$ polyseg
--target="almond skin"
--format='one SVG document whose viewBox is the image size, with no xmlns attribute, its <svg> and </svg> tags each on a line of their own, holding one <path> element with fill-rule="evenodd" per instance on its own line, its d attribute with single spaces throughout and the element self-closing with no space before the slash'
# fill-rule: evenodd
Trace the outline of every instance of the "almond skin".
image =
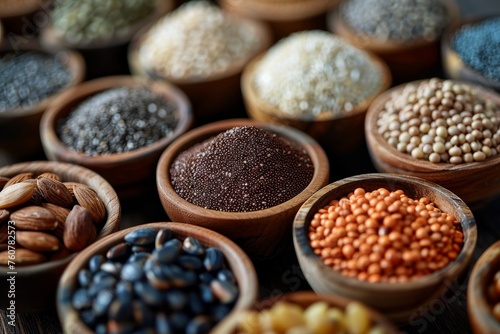
<svg viewBox="0 0 500 334">
<path fill-rule="evenodd" d="M 42 232 L 28 231 L 17 231 L 16 236 L 16 242 L 23 247 L 30 250 L 40 252 L 55 251 L 59 249 L 61 245 L 59 240 L 57 237 L 47 233 Z"/>
<path fill-rule="evenodd" d="M 54 173 L 49 172 L 45 172 L 45 173 L 40 174 L 37 178 L 45 177 L 54 179 L 58 181 L 62 181 L 61 180 L 60 176 Z"/>
<path fill-rule="evenodd" d="M 42 206 L 47 209 L 53 213 L 58 223 L 58 224 L 57 228 L 53 231 L 54 234 L 62 240 L 63 238 L 64 228 L 66 220 L 70 212 L 70 210 L 66 208 L 61 207 L 51 203 L 42 203 Z"/>
<path fill-rule="evenodd" d="M 0 209 L 4 209 L 14 207 L 26 203 L 32 196 L 35 191 L 35 185 L 28 183 L 24 182 L 20 182 L 12 185 L 3 189 L 0 193 Z"/>
<path fill-rule="evenodd" d="M 50 178 L 45 177 L 41 177 L 37 179 L 37 183 L 38 189 L 45 200 L 49 203 L 55 204 L 64 207 L 71 207 L 73 204 L 73 198 L 71 194 L 63 183 L 57 180 Z"/>
<path fill-rule="evenodd" d="M 16 266 L 30 265 L 34 264 L 38 264 L 46 261 L 47 260 L 46 256 L 40 253 L 32 251 L 27 249 L 21 248 L 17 248 L 15 255 L 15 262 Z M 0 265 L 7 265 L 9 260 L 9 256 L 8 251 L 4 251 L 0 253 Z"/>
<path fill-rule="evenodd" d="M 66 220 L 63 237 L 64 244 L 67 249 L 71 251 L 80 251 L 92 243 L 96 236 L 96 229 L 93 222 L 92 217 L 86 209 L 78 205 L 75 205 L 69 214 Z"/>
<path fill-rule="evenodd" d="M 21 173 L 14 176 L 4 185 L 4 188 L 6 188 L 12 185 L 29 179 L 33 179 L 34 175 L 33 173 L 29 172 L 24 172 L 26 173 Z"/>
<path fill-rule="evenodd" d="M 23 230 L 40 231 L 53 230 L 57 227 L 58 223 L 55 217 L 52 212 L 45 208 L 38 206 L 29 206 L 20 209 L 11 213 L 10 219 L 15 221 L 16 227 Z"/>
<path fill-rule="evenodd" d="M 95 224 L 102 222 L 106 216 L 106 209 L 104 204 L 95 191 L 89 187 L 83 184 L 75 184 L 73 187 L 73 193 L 79 205 L 87 209 L 91 215 Z"/>
</svg>

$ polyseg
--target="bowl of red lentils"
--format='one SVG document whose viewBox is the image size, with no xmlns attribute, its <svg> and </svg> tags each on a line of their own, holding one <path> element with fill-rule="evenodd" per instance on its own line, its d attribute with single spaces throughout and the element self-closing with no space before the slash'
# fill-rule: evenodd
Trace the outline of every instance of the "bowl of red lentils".
<svg viewBox="0 0 500 334">
<path fill-rule="evenodd" d="M 332 293 L 360 301 L 376 309 L 394 321 L 405 323 L 418 315 L 418 309 L 434 300 L 450 286 L 457 283 L 470 264 L 477 239 L 477 231 L 474 217 L 468 207 L 458 196 L 438 185 L 419 178 L 392 174 L 365 174 L 342 179 L 326 186 L 309 198 L 299 210 L 294 221 L 293 233 L 295 250 L 301 267 L 307 280 L 316 293 Z"/>
<path fill-rule="evenodd" d="M 433 78 L 400 85 L 379 96 L 369 107 L 365 122 L 365 132 L 368 149 L 373 163 L 379 172 L 396 173 L 419 177 L 436 183 L 448 189 L 456 194 L 469 205 L 479 206 L 500 194 L 500 180 L 497 175 L 500 163 L 500 94 L 476 84 Z"/>
</svg>

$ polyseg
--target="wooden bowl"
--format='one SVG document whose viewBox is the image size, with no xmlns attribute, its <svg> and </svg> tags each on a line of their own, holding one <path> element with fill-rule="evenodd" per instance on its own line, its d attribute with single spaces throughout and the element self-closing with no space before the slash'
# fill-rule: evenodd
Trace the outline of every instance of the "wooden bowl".
<svg viewBox="0 0 500 334">
<path fill-rule="evenodd" d="M 470 210 L 462 200 L 450 191 L 440 186 L 419 178 L 390 174 L 365 174 L 342 179 L 326 186 L 309 198 L 300 209 L 294 221 L 293 232 L 295 250 L 302 270 L 308 282 L 316 293 L 332 293 L 360 301 L 378 310 L 392 320 L 403 324 L 418 316 L 418 309 L 439 298 L 440 294 L 457 281 L 471 263 L 477 238 L 477 230 L 475 220 Z M 382 187 L 390 191 L 401 189 L 411 198 L 427 197 L 439 207 L 442 211 L 453 215 L 461 224 L 464 236 L 464 242 L 463 247 L 456 259 L 442 269 L 426 276 L 406 283 L 371 283 L 342 275 L 323 263 L 322 259 L 316 255 L 310 245 L 308 234 L 308 229 L 313 216 L 321 208 L 328 204 L 331 200 L 339 199 L 359 187 L 363 187 L 368 192 Z"/>
<path fill-rule="evenodd" d="M 76 257 L 78 253 L 74 253 L 65 258 L 40 264 L 20 267 L 15 267 L 15 306 L 16 312 L 40 312 L 54 306 L 57 286 L 60 277 L 67 265 Z M 120 204 L 116 193 L 109 183 L 96 173 L 86 168 L 66 163 L 42 161 L 20 163 L 0 168 L 0 175 L 10 177 L 23 172 L 32 172 L 36 173 L 53 172 L 61 176 L 62 180 L 83 183 L 95 190 L 104 203 L 107 211 L 107 219 L 98 235 L 97 241 L 118 230 L 121 214 Z M 7 280 L 10 276 L 11 270 L 4 266 L 0 266 L 0 292 L 6 297 L 0 299 L 0 308 L 4 310 L 8 307 L 10 301 L 7 297 L 9 289 Z"/>
<path fill-rule="evenodd" d="M 500 155 L 489 158 L 482 162 L 464 163 L 455 165 L 447 163 L 437 163 L 412 158 L 409 154 L 402 153 L 391 147 L 378 131 L 377 121 L 379 112 L 383 109 L 384 105 L 391 95 L 403 90 L 405 85 L 400 85 L 380 95 L 370 106 L 366 116 L 365 129 L 366 140 L 371 159 L 376 169 L 380 172 L 403 174 L 422 178 L 438 184 L 448 189 L 456 194 L 469 205 L 474 206 L 480 205 L 500 194 L 500 180 L 497 175 L 500 164 Z M 489 99 L 500 106 L 500 96 L 494 92 L 477 85 L 466 84 L 474 88 L 479 96 Z M 417 80 L 414 84 L 419 84 Z"/>
<path fill-rule="evenodd" d="M 495 274 L 500 268 L 500 242 L 499 240 L 487 249 L 480 257 L 474 266 L 468 281 L 467 292 L 467 313 L 474 333 L 479 334 L 487 334 L 500 333 L 500 322 L 494 316 L 492 312 L 492 307 L 487 298 L 487 288 L 492 281 Z"/>
<path fill-rule="evenodd" d="M 391 75 L 386 65 L 376 56 L 369 53 L 368 54 L 376 68 L 381 72 L 382 80 L 379 90 L 374 94 L 348 112 L 342 111 L 342 117 L 334 113 L 325 112 L 316 117 L 309 115 L 303 115 L 294 117 L 282 111 L 278 108 L 261 99 L 255 90 L 253 85 L 255 70 L 259 62 L 264 57 L 264 53 L 260 55 L 248 64 L 243 73 L 241 84 L 243 96 L 247 112 L 250 118 L 260 122 L 281 124 L 293 127 L 305 132 L 317 140 L 329 153 L 340 154 L 344 154 L 349 152 L 361 145 L 364 139 L 364 131 L 363 129 L 366 111 L 371 103 L 379 94 L 388 89 L 391 84 Z"/>
<path fill-rule="evenodd" d="M 447 77 L 456 80 L 472 82 L 495 90 L 500 93 L 500 82 L 491 78 L 486 77 L 474 69 L 464 63 L 459 54 L 451 47 L 451 40 L 457 31 L 467 25 L 476 25 L 489 18 L 499 17 L 499 13 L 498 15 L 479 16 L 458 21 L 448 27 L 441 40 L 441 46 L 443 58 L 442 57 L 443 68 Z"/>
<path fill-rule="evenodd" d="M 17 37 L 32 39 L 36 37 L 37 31 L 36 23 L 41 22 L 49 18 L 46 17 L 50 7 L 51 0 L 18 0 L 16 1 L 4 1 L 0 2 L 0 18 L 4 24 L 6 31 L 18 35 Z"/>
<path fill-rule="evenodd" d="M 264 22 L 270 26 L 274 37 L 275 42 L 295 32 L 318 29 L 322 30 L 326 30 L 326 13 L 340 2 L 340 0 L 311 0 L 307 1 L 297 0 L 220 0 L 219 3 L 223 9 L 241 16 Z"/>
<path fill-rule="evenodd" d="M 116 32 L 113 36 L 105 37 L 89 41 L 81 42 L 74 42 L 66 39 L 50 24 L 45 27 L 41 30 L 41 43 L 48 48 L 56 50 L 63 48 L 68 48 L 78 50 L 84 57 L 88 67 L 88 71 L 87 75 L 88 79 L 93 79 L 99 77 L 112 75 L 127 74 L 128 72 L 127 52 L 128 46 L 134 34 L 139 30 L 155 22 L 174 8 L 174 0 L 156 0 L 156 8 L 150 15 L 135 23 Z"/>
<path fill-rule="evenodd" d="M 193 106 L 193 111 L 196 122 L 201 124 L 214 120 L 212 119 L 228 118 L 234 115 L 234 107 L 241 103 L 240 79 L 245 65 L 258 54 L 267 49 L 271 44 L 271 31 L 264 25 L 255 21 L 241 18 L 237 20 L 243 24 L 253 27 L 259 36 L 261 44 L 260 48 L 237 63 L 231 66 L 223 73 L 215 74 L 205 78 L 201 77 L 188 77 L 180 79 L 166 76 L 149 68 L 139 60 L 139 51 L 149 29 L 146 28 L 138 32 L 130 45 L 128 57 L 130 70 L 133 74 L 167 81 L 173 83 L 186 93 Z"/>
<path fill-rule="evenodd" d="M 159 161 L 157 169 L 157 186 L 161 202 L 167 214 L 172 220 L 205 227 L 221 233 L 237 243 L 251 256 L 257 258 L 268 258 L 283 249 L 288 241 L 291 241 L 291 229 L 293 218 L 299 208 L 306 199 L 328 182 L 329 174 L 329 165 L 327 157 L 322 148 L 311 138 L 305 134 L 292 128 L 276 125 L 261 123 L 245 119 L 233 119 L 212 123 L 192 130 L 181 137 L 165 150 Z M 176 193 L 171 183 L 170 176 L 170 167 L 179 154 L 193 146 L 236 126 L 246 126 L 256 126 L 266 130 L 274 132 L 302 146 L 306 151 L 314 166 L 314 173 L 311 182 L 301 193 L 289 200 L 279 205 L 262 210 L 250 212 L 224 212 L 202 208 L 185 200 Z"/>
<path fill-rule="evenodd" d="M 42 148 L 39 129 L 41 118 L 48 105 L 66 90 L 82 82 L 85 76 L 85 64 L 83 59 L 80 54 L 74 51 L 67 50 L 59 51 L 50 51 L 40 46 L 36 41 L 32 41 L 20 46 L 15 49 L 5 41 L 4 46 L 0 50 L 0 54 L 17 51 L 35 51 L 50 55 L 58 58 L 65 67 L 67 67 L 71 75 L 71 79 L 69 83 L 59 91 L 46 98 L 34 105 L 16 108 L 0 113 L 0 149 L 4 150 L 16 160 L 24 160 L 38 154 L 42 154 Z"/>
<path fill-rule="evenodd" d="M 147 183 L 153 180 L 156 165 L 161 154 L 172 141 L 190 128 L 192 121 L 191 106 L 185 95 L 174 86 L 167 83 L 126 76 L 117 76 L 102 78 L 87 82 L 67 91 L 51 104 L 41 121 L 40 127 L 41 139 L 45 153 L 50 160 L 64 161 L 78 164 L 93 170 L 104 177 L 117 191 L 121 198 L 126 197 L 132 197 L 142 193 L 147 189 Z M 158 96 L 176 105 L 178 110 L 179 120 L 176 128 L 169 137 L 165 137 L 148 146 L 142 147 L 129 152 L 92 156 L 74 151 L 62 142 L 57 132 L 57 126 L 59 119 L 65 117 L 81 102 L 98 93 L 115 87 L 146 87 Z"/>
<path fill-rule="evenodd" d="M 219 334 L 227 333 L 225 323 L 230 321 L 240 310 L 250 307 L 257 297 L 258 293 L 258 285 L 256 272 L 251 261 L 241 249 L 229 239 L 213 231 L 193 225 L 178 223 L 162 222 L 142 225 L 119 231 L 96 243 L 79 254 L 66 270 L 61 278 L 57 293 L 57 311 L 65 333 L 93 333 L 81 320 L 78 313 L 71 305 L 71 295 L 77 287 L 77 274 L 79 270 L 86 266 L 90 258 L 97 254 L 105 254 L 109 248 L 123 241 L 124 236 L 135 229 L 148 227 L 158 230 L 162 228 L 170 228 L 176 236 L 184 237 L 190 236 L 197 238 L 203 245 L 217 247 L 223 252 L 230 267 L 234 274 L 240 290 L 240 295 L 231 313 L 221 322 L 212 329 L 210 333 Z"/>
<path fill-rule="evenodd" d="M 441 58 L 439 37 L 432 41 L 429 41 L 422 38 L 409 42 L 401 42 L 382 39 L 371 36 L 365 36 L 358 33 L 345 22 L 338 9 L 330 12 L 327 19 L 328 29 L 335 34 L 343 38 L 358 47 L 374 53 L 381 57 L 388 65 L 395 81 L 399 83 L 431 76 L 439 67 Z M 443 0 L 444 3 L 448 10 L 450 17 L 450 22 L 454 22 L 458 20 L 459 16 L 459 10 L 457 4 L 452 0 Z"/>
</svg>

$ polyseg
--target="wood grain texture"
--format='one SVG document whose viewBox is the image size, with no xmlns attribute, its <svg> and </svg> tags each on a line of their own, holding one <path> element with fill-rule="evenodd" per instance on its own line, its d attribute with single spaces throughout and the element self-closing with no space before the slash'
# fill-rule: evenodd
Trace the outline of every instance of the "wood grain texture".
<svg viewBox="0 0 500 334">
<path fill-rule="evenodd" d="M 95 254 L 105 254 L 109 248 L 123 241 L 123 237 L 134 229 L 151 227 L 156 230 L 163 228 L 169 228 L 176 235 L 182 238 L 189 236 L 197 238 L 203 245 L 217 247 L 223 252 L 229 265 L 235 276 L 240 292 L 238 299 L 232 311 L 225 320 L 212 329 L 211 334 L 227 334 L 225 322 L 230 320 L 240 310 L 250 307 L 256 300 L 258 293 L 258 285 L 256 273 L 252 263 L 248 257 L 237 245 L 227 238 L 213 231 L 193 225 L 167 222 L 162 222 L 143 225 L 122 230 L 95 243 L 79 254 L 70 264 L 61 279 L 57 295 L 57 310 L 65 333 L 93 333 L 80 319 L 77 311 L 72 308 L 70 298 L 77 285 L 77 274 L 79 270 L 87 265 L 89 259 Z"/>
<path fill-rule="evenodd" d="M 16 164 L 0 168 L 0 175 L 11 177 L 22 172 L 31 172 L 38 174 L 45 172 L 52 172 L 60 175 L 63 180 L 83 183 L 94 189 L 105 205 L 107 212 L 107 218 L 97 237 L 98 240 L 118 230 L 121 214 L 121 209 L 117 194 L 105 179 L 88 169 L 79 166 L 57 162 L 37 161 Z M 16 312 L 40 312 L 55 305 L 55 293 L 60 276 L 68 264 L 77 254 L 77 252 L 65 258 L 36 265 L 16 268 Z M 0 265 L 0 294 L 4 297 L 0 298 L 0 308 L 5 309 L 10 300 L 6 299 L 8 288 L 6 279 L 9 277 L 7 268 Z"/>
<path fill-rule="evenodd" d="M 283 248 L 281 243 L 290 240 L 293 217 L 304 201 L 328 182 L 329 174 L 329 165 L 327 157 L 321 146 L 310 137 L 292 128 L 276 125 L 271 125 L 244 119 L 234 119 L 212 123 L 195 129 L 187 133 L 174 142 L 164 153 L 160 159 L 157 169 L 157 184 L 159 196 L 167 215 L 173 220 L 201 226 L 211 229 L 225 235 L 237 243 L 253 257 L 261 258 L 271 256 Z M 249 212 L 224 212 L 202 208 L 185 200 L 176 193 L 170 181 L 170 167 L 180 153 L 201 142 L 234 127 L 245 125 L 252 125 L 278 134 L 296 143 L 305 149 L 314 166 L 314 173 L 311 182 L 300 194 L 281 204 L 267 209 Z"/>
<path fill-rule="evenodd" d="M 309 198 L 300 209 L 294 221 L 293 234 L 295 250 L 302 270 L 309 283 L 315 292 L 337 294 L 345 297 L 359 300 L 377 309 L 391 319 L 398 322 L 408 321 L 409 316 L 420 307 L 424 306 L 441 294 L 444 289 L 467 269 L 471 262 L 477 239 L 477 230 L 474 216 L 465 203 L 453 193 L 437 185 L 424 180 L 412 177 L 389 174 L 365 174 L 340 180 L 326 186 Z M 399 189 L 403 190 L 408 197 L 413 198 L 427 197 L 443 211 L 452 215 L 460 222 L 464 235 L 464 245 L 457 259 L 443 269 L 411 282 L 398 284 L 382 283 L 373 284 L 344 276 L 324 264 L 320 257 L 316 255 L 310 245 L 308 234 L 309 225 L 315 213 L 334 199 L 340 199 L 361 186 L 368 192 L 382 187 L 392 191 Z"/>
</svg>

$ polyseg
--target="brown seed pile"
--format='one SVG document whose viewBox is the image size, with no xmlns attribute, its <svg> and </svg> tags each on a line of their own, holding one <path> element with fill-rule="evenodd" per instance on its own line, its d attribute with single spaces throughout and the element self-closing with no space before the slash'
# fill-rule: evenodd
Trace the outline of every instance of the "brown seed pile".
<svg viewBox="0 0 500 334">
<path fill-rule="evenodd" d="M 492 312 L 494 317 L 499 321 L 500 321 L 500 270 L 498 270 L 492 278 L 487 288 L 487 297 L 492 306 Z"/>
<path fill-rule="evenodd" d="M 245 212 L 265 209 L 282 203 L 294 197 L 307 187 L 313 176 L 314 168 L 306 151 L 279 135 L 251 126 L 242 126 L 233 128 L 189 149 L 178 156 L 172 165 L 170 171 L 172 185 L 177 193 L 183 198 L 191 203 L 209 209 L 230 212 Z"/>
<path fill-rule="evenodd" d="M 370 282 L 403 282 L 423 276 L 439 270 L 447 265 L 458 256 L 463 244 L 463 236 L 459 222 L 451 215 L 443 212 L 427 198 L 411 199 L 401 190 L 392 191 L 382 188 L 369 192 L 359 188 L 339 200 L 333 200 L 315 214 L 309 228 L 310 243 L 316 254 L 320 256 L 325 264 L 347 276 Z"/>
</svg>

